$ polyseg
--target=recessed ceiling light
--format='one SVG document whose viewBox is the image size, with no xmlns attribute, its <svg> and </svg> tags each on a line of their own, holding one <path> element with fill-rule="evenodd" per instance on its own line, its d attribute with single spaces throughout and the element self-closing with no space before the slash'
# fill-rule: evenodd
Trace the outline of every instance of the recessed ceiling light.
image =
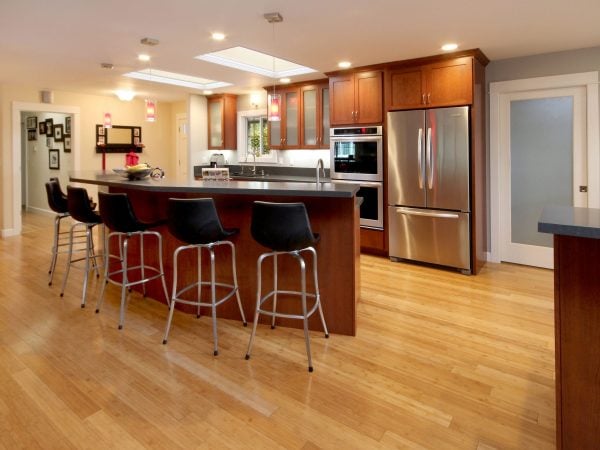
<svg viewBox="0 0 600 450">
<path fill-rule="evenodd" d="M 224 40 L 225 38 L 225 34 L 220 32 L 216 32 L 212 33 L 212 39 L 218 41 Z"/>
<path fill-rule="evenodd" d="M 204 90 L 203 93 L 205 95 L 209 95 L 213 94 L 213 91 L 211 90 Z"/>
<path fill-rule="evenodd" d="M 151 58 L 150 55 L 146 54 L 138 54 L 138 59 L 139 61 L 143 61 L 145 62 L 150 61 Z"/>
<path fill-rule="evenodd" d="M 115 93 L 120 100 L 123 101 L 130 101 L 134 98 L 135 94 L 133 91 L 127 90 L 117 90 Z"/>
<path fill-rule="evenodd" d="M 316 72 L 316 70 L 279 58 L 264 53 L 238 46 L 219 51 L 196 56 L 195 59 L 202 60 L 254 73 L 272 78 L 276 78 L 287 77 Z"/>
<path fill-rule="evenodd" d="M 279 81 L 284 84 L 290 83 L 290 78 L 281 78 Z"/>
<path fill-rule="evenodd" d="M 343 68 L 349 68 L 351 66 L 351 62 L 347 61 L 343 61 L 338 63 L 338 67 Z"/>
<path fill-rule="evenodd" d="M 446 43 L 448 44 L 444 44 L 441 48 L 441 50 L 446 51 L 452 51 L 457 49 L 458 48 L 458 44 L 454 43 Z"/>
<path fill-rule="evenodd" d="M 208 89 L 213 89 L 232 85 L 229 83 L 223 82 L 176 73 L 153 69 L 145 69 L 143 70 L 126 73 L 123 75 L 132 78 L 180 86 L 201 90 Z"/>
</svg>

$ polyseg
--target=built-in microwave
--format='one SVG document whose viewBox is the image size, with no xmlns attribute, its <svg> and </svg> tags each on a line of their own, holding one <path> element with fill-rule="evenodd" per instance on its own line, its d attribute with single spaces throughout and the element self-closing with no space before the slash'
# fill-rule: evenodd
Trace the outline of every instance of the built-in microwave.
<svg viewBox="0 0 600 450">
<path fill-rule="evenodd" d="M 346 183 L 359 185 L 359 189 L 355 196 L 363 198 L 360 207 L 360 226 L 363 227 L 378 229 L 383 229 L 383 182 L 336 180 L 331 179 L 333 183 Z"/>
<path fill-rule="evenodd" d="M 383 181 L 383 140 L 381 126 L 372 126 L 368 127 L 354 127 L 330 128 L 330 147 L 331 151 L 330 170 L 332 179 L 367 181 Z"/>
</svg>

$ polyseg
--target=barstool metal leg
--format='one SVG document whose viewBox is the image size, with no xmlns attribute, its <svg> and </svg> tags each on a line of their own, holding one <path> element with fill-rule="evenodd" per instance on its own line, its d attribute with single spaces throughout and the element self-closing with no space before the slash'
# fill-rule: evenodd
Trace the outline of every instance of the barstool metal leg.
<svg viewBox="0 0 600 450">
<path fill-rule="evenodd" d="M 70 269 L 72 257 L 73 249 L 74 230 L 80 223 L 75 223 L 70 227 L 69 236 L 69 247 L 67 259 L 67 263 L 64 275 L 63 276 L 63 280 L 61 289 L 60 296 L 63 297 Z"/>
<path fill-rule="evenodd" d="M 305 338 L 305 342 L 308 359 L 308 371 L 311 372 L 313 371 L 309 337 L 308 320 L 306 298 L 306 270 L 304 258 L 296 252 L 292 253 L 298 260 L 300 265 L 301 273 L 301 300 L 302 304 L 303 324 Z"/>
<path fill-rule="evenodd" d="M 239 292 L 239 288 L 237 280 L 236 261 L 236 256 L 235 247 L 232 242 L 227 241 L 226 243 L 231 247 L 232 254 L 231 259 L 232 257 L 232 270 L 234 286 L 236 296 L 238 305 L 240 312 L 243 324 L 243 326 L 247 326 L 247 322 L 245 316 L 242 306 L 240 297 Z"/>
<path fill-rule="evenodd" d="M 118 329 L 122 329 L 124 324 L 125 306 L 127 296 L 128 278 L 127 273 L 128 265 L 127 261 L 128 253 L 128 244 L 129 236 L 125 236 L 123 240 L 123 252 L 122 250 L 123 258 L 121 267 L 122 271 L 121 300 L 120 309 L 120 313 Z"/>
<path fill-rule="evenodd" d="M 167 291 L 166 282 L 164 274 L 163 260 L 162 245 L 162 238 L 159 232 L 155 232 L 158 239 L 159 266 L 161 276 L 160 277 L 162 282 L 163 290 L 167 304 L 167 306 L 170 306 L 170 298 Z"/>
<path fill-rule="evenodd" d="M 141 275 L 141 279 L 145 279 L 145 275 L 144 248 L 144 234 L 140 232 L 140 255 Z M 142 290 L 143 296 L 145 299 L 146 295 L 146 283 L 142 283 Z M 167 299 L 167 304 L 168 302 L 168 297 Z M 161 272 L 162 274 L 162 269 Z"/>
<path fill-rule="evenodd" d="M 109 247 L 110 232 L 108 233 L 104 232 L 104 251 L 103 255 L 104 257 L 104 278 L 100 295 L 97 302 L 95 313 L 99 313 L 101 305 L 102 305 L 104 298 L 105 289 L 109 281 L 109 265 L 110 257 L 108 249 Z M 121 242 L 120 235 L 118 237 L 119 251 L 119 255 L 121 255 L 121 251 L 120 246 Z M 121 260 L 121 257 L 118 258 Z"/>
<path fill-rule="evenodd" d="M 165 345 L 167 344 L 174 311 L 175 307 L 177 291 L 178 269 L 178 256 L 182 248 L 177 248 L 174 253 L 173 258 L 174 265 L 173 278 L 173 287 L 169 314 L 164 336 L 163 343 Z"/>
<path fill-rule="evenodd" d="M 54 236 L 53 241 L 52 256 L 49 271 L 48 270 L 49 275 L 49 279 L 48 286 L 52 285 L 54 272 L 56 265 L 57 260 L 59 243 L 60 229 L 60 224 L 62 217 L 56 214 L 54 222 Z"/>
<path fill-rule="evenodd" d="M 259 311 L 261 299 L 262 268 L 262 263 L 265 258 L 268 254 L 261 254 L 257 261 L 257 298 L 254 318 L 253 327 L 250 338 L 247 351 L 245 358 L 247 361 L 250 357 L 251 351 L 256 331 L 259 318 Z"/>
<path fill-rule="evenodd" d="M 214 352 L 214 356 L 218 356 L 218 337 L 217 332 L 216 309 L 216 294 L 215 263 L 215 259 L 214 250 L 212 246 L 208 248 L 210 256 L 211 280 L 211 308 L 212 318 L 213 332 Z"/>
<path fill-rule="evenodd" d="M 313 271 L 315 291 L 315 298 L 317 303 L 320 316 L 325 335 L 325 338 L 329 338 L 328 328 L 327 328 L 324 316 L 320 299 L 320 294 L 318 280 L 317 259 L 317 255 L 316 251 L 312 246 L 307 249 L 312 253 L 313 259 Z"/>
<path fill-rule="evenodd" d="M 197 318 L 201 318 L 201 306 L 200 304 L 202 301 L 202 258 L 201 254 L 202 250 L 202 246 L 198 246 L 197 249 L 198 278 L 197 295 L 198 302 L 197 309 Z"/>
<path fill-rule="evenodd" d="M 278 284 L 278 258 L 276 252 L 274 255 L 274 262 L 273 260 L 274 268 L 274 287 L 273 304 L 273 308 L 272 310 L 275 315 L 276 311 L 277 302 Z M 274 314 L 272 317 L 271 324 L 271 329 L 275 329 L 275 322 L 276 318 Z"/>
<path fill-rule="evenodd" d="M 90 273 L 90 252 L 93 256 L 93 245 L 92 228 L 86 225 L 86 249 L 85 266 L 85 270 L 83 284 L 83 292 L 82 297 L 81 308 L 85 308 L 87 290 L 89 271 Z M 95 269 L 95 262 L 94 267 Z"/>
</svg>

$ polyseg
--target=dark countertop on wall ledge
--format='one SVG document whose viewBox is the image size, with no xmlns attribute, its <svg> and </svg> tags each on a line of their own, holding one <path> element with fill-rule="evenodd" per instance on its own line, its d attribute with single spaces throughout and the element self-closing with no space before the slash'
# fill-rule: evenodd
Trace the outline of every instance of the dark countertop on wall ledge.
<svg viewBox="0 0 600 450">
<path fill-rule="evenodd" d="M 357 185 L 325 182 L 317 184 L 314 182 L 283 181 L 266 181 L 262 179 L 246 180 L 190 180 L 183 178 L 167 176 L 161 179 L 146 178 L 142 180 L 131 181 L 124 178 L 111 171 L 83 171 L 71 172 L 69 176 L 71 182 L 78 182 L 113 187 L 122 187 L 147 191 L 168 192 L 198 192 L 216 194 L 254 195 L 292 196 L 354 198 L 360 186 Z"/>
</svg>

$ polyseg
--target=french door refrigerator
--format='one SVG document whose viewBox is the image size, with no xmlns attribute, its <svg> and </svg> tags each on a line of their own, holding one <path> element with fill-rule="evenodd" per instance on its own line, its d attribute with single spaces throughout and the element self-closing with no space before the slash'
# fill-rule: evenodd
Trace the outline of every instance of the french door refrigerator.
<svg viewBox="0 0 600 450">
<path fill-rule="evenodd" d="M 392 260 L 406 259 L 458 268 L 465 273 L 471 273 L 470 243 L 470 151 L 469 107 L 454 107 L 433 109 L 389 112 L 387 117 L 388 153 L 388 181 L 389 255 Z"/>
</svg>

